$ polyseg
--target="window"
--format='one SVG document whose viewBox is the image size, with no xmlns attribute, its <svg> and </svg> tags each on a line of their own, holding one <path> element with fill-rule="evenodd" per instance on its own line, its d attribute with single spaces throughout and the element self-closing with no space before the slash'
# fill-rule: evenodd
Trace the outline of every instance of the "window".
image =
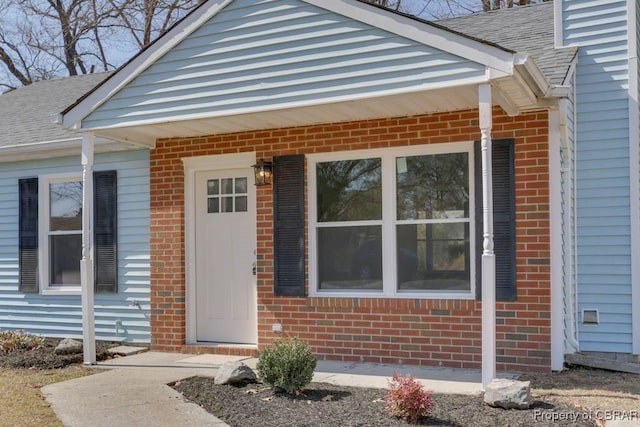
<svg viewBox="0 0 640 427">
<path fill-rule="evenodd" d="M 233 178 L 213 179 L 207 181 L 207 213 L 214 213 L 247 212 L 247 196 L 248 190 L 246 177 Z"/>
<path fill-rule="evenodd" d="M 48 187 L 49 207 L 48 247 L 49 251 L 49 287 L 80 286 L 80 261 L 82 253 L 82 181 L 67 181 L 65 182 L 51 182 Z"/>
<path fill-rule="evenodd" d="M 73 290 L 78 291 L 80 287 L 80 262 L 82 254 L 82 183 L 79 176 L 67 176 L 65 177 L 46 178 L 41 180 L 42 223 L 41 246 L 44 250 L 43 255 L 44 279 L 45 289 L 52 290 Z"/>
<path fill-rule="evenodd" d="M 433 295 L 473 299 L 475 273 L 473 229 L 473 143 L 456 143 L 398 149 L 369 150 L 357 152 L 324 154 L 310 157 L 309 164 L 311 199 L 311 255 L 310 266 L 312 294 L 346 294 L 380 296 L 424 296 Z"/>
<path fill-rule="evenodd" d="M 382 290 L 382 188 L 381 159 L 377 158 L 362 159 L 324 162 L 316 164 L 317 201 L 318 281 L 320 290 L 336 289 L 341 290 Z"/>
<path fill-rule="evenodd" d="M 399 291 L 443 290 L 452 291 L 470 291 L 471 279 L 470 257 L 469 170 L 469 153 L 448 153 L 440 154 L 400 157 L 396 157 L 396 220 L 397 276 Z"/>
<path fill-rule="evenodd" d="M 55 175 L 20 179 L 18 183 L 19 199 L 19 290 L 25 293 L 80 293 L 80 264 L 82 249 L 82 203 L 83 191 L 81 179 L 79 174 L 71 175 Z M 93 250 L 95 287 L 97 293 L 117 293 L 117 171 L 100 171 L 94 173 Z"/>
</svg>

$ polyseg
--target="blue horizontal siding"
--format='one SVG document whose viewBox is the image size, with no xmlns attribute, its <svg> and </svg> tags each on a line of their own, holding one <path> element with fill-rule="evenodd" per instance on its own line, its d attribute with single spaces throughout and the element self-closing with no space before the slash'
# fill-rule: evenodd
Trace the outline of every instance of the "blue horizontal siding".
<svg viewBox="0 0 640 427">
<path fill-rule="evenodd" d="M 578 310 L 585 308 L 598 309 L 600 316 L 600 325 L 582 325 L 578 316 L 580 350 L 591 351 L 631 352 L 631 261 L 630 228 L 628 69 L 627 34 L 627 5 L 625 0 L 562 0 L 564 44 L 580 46 L 576 75 L 577 151 L 576 156 L 577 182 Z"/>
<path fill-rule="evenodd" d="M 118 294 L 96 294 L 95 299 L 95 313 L 96 335 L 99 339 L 146 343 L 150 341 L 149 315 L 150 311 L 149 168 L 149 152 L 143 151 L 100 154 L 96 156 L 95 170 L 118 170 Z M 0 164 L 0 329 L 20 329 L 50 337 L 82 337 L 82 318 L 80 296 L 70 296 L 27 294 L 18 291 L 18 178 L 51 174 L 81 172 L 79 156 L 43 160 Z M 123 328 L 116 331 L 116 321 L 122 321 Z M 133 305 L 134 300 L 140 303 L 140 308 Z"/>
<path fill-rule="evenodd" d="M 132 125 L 145 121 L 161 121 L 208 115 L 222 115 L 265 108 L 285 108 L 307 103 L 330 103 L 349 97 L 370 97 L 396 91 L 424 90 L 444 82 L 453 83 L 484 75 L 486 67 L 298 0 L 235 0 L 153 64 L 85 119 L 82 126 L 86 129 L 117 125 Z"/>
</svg>

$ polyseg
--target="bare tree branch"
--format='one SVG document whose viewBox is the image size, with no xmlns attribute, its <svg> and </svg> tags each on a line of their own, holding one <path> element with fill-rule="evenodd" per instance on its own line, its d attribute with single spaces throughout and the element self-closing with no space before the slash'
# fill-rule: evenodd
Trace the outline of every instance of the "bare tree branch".
<svg viewBox="0 0 640 427">
<path fill-rule="evenodd" d="M 31 83 L 31 80 L 16 67 L 10 55 L 8 55 L 6 51 L 0 46 L 0 59 L 5 65 L 11 74 L 19 80 L 22 85 L 27 85 Z"/>
</svg>

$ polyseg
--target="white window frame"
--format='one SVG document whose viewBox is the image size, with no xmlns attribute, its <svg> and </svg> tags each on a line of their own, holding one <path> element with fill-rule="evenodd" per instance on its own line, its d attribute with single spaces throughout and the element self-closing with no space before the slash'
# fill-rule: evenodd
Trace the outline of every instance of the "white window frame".
<svg viewBox="0 0 640 427">
<path fill-rule="evenodd" d="M 50 279 L 50 249 L 49 245 L 50 227 L 50 184 L 77 181 L 82 181 L 82 173 L 66 173 L 64 174 L 56 174 L 41 176 L 39 178 L 38 198 L 39 256 L 39 266 L 40 293 L 44 295 L 81 295 L 81 284 L 61 286 L 52 286 Z M 82 235 L 82 229 L 77 233 Z"/>
<path fill-rule="evenodd" d="M 471 300 L 476 298 L 476 278 L 475 197 L 474 141 L 443 143 L 405 147 L 398 147 L 313 154 L 307 156 L 308 205 L 309 209 L 308 221 L 309 233 L 309 296 L 314 297 L 344 297 L 434 299 L 462 299 Z M 400 292 L 397 287 L 396 224 L 406 222 L 396 220 L 396 158 L 413 156 L 455 153 L 468 153 L 469 181 L 469 212 L 470 288 L 469 292 L 422 291 L 418 292 L 404 291 Z M 380 158 L 382 162 L 382 232 L 383 290 L 351 291 L 320 290 L 318 280 L 318 253 L 317 248 L 318 238 L 316 164 L 324 162 L 363 159 Z M 380 221 L 366 221 L 377 225 Z M 366 225 L 363 221 L 359 225 Z"/>
</svg>

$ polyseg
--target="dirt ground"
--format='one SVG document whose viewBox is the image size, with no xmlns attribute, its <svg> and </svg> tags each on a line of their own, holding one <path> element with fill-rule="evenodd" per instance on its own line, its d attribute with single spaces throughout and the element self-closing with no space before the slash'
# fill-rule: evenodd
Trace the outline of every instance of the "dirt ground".
<svg viewBox="0 0 640 427">
<path fill-rule="evenodd" d="M 619 418 L 623 418 L 627 415 L 635 419 L 640 427 L 640 375 L 575 366 L 571 366 L 560 372 L 549 374 L 531 374 L 523 375 L 521 379 L 531 381 L 534 397 L 551 402 L 560 402 L 580 409 L 588 413 L 601 424 L 604 419 L 616 417 L 616 411 L 621 411 Z"/>
</svg>

